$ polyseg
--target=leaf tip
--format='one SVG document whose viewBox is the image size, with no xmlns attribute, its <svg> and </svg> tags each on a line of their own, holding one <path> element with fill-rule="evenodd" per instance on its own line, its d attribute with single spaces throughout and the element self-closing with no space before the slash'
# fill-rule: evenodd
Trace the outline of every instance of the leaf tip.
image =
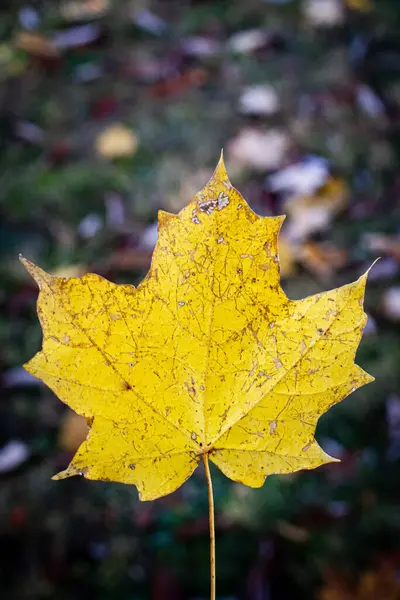
<svg viewBox="0 0 400 600">
<path fill-rule="evenodd" d="M 52 480 L 55 481 L 61 480 L 69 477 L 72 476 L 72 473 L 68 472 L 68 469 L 65 470 L 60 472 L 56 474 L 51 477 Z"/>
<path fill-rule="evenodd" d="M 47 273 L 39 267 L 27 259 L 21 254 L 19 254 L 19 259 L 29 273 L 36 282 L 40 290 L 45 284 L 49 285 L 53 277 Z"/>
<path fill-rule="evenodd" d="M 363 378 L 362 385 L 367 385 L 376 381 L 375 377 L 365 371 L 363 371 Z"/>
<path fill-rule="evenodd" d="M 87 467 L 80 470 L 75 467 L 71 464 L 66 469 L 58 473 L 51 477 L 52 480 L 56 481 L 79 475 L 85 476 L 88 471 Z"/>
<path fill-rule="evenodd" d="M 370 272 L 372 269 L 377 263 L 381 258 L 382 257 L 377 257 L 366 271 L 360 276 L 359 280 L 362 281 L 366 282 Z"/>
<path fill-rule="evenodd" d="M 279 225 L 279 229 L 281 228 L 283 224 L 286 219 L 286 215 L 280 215 L 276 217 L 276 219 Z M 270 218 L 272 217 L 268 217 L 266 218 Z"/>
<path fill-rule="evenodd" d="M 217 165 L 213 174 L 210 180 L 210 183 L 215 181 L 227 184 L 232 188 L 226 169 L 224 159 L 223 149 L 222 148 L 220 155 Z"/>
<path fill-rule="evenodd" d="M 324 449 L 318 444 L 320 452 L 320 456 L 319 458 L 321 461 L 320 466 L 333 463 L 340 463 L 341 459 L 332 456 L 323 450 Z"/>
</svg>

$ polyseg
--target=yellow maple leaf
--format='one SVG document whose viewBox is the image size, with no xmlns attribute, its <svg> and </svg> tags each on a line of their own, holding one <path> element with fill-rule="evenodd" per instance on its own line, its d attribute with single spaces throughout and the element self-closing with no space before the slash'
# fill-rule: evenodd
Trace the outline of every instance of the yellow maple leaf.
<svg viewBox="0 0 400 600">
<path fill-rule="evenodd" d="M 366 275 L 349 285 L 295 302 L 287 298 L 280 286 L 277 236 L 284 217 L 262 218 L 256 215 L 228 180 L 222 157 L 211 180 L 177 216 L 159 212 L 159 236 L 149 273 L 137 289 L 129 285 L 116 285 L 92 273 L 79 278 L 52 277 L 26 259 L 21 259 L 40 286 L 38 311 L 44 334 L 43 349 L 26 366 L 28 371 L 45 382 L 64 402 L 87 419 L 91 430 L 67 469 L 55 478 L 84 474 L 87 478 L 117 481 L 137 485 L 142 500 L 154 499 L 174 491 L 191 475 L 202 457 L 215 463 L 230 479 L 258 488 L 270 474 L 309 469 L 334 460 L 323 451 L 314 438 L 317 419 L 334 404 L 373 379 L 353 362 L 366 320 L 362 307 Z"/>
</svg>

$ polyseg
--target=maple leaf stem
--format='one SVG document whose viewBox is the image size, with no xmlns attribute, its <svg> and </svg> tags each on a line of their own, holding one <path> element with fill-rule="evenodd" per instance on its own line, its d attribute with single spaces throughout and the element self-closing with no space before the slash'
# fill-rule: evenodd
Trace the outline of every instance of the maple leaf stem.
<svg viewBox="0 0 400 600">
<path fill-rule="evenodd" d="M 210 539 L 210 574 L 211 578 L 210 582 L 211 590 L 210 600 L 216 600 L 216 572 L 215 549 L 215 529 L 214 506 L 213 487 L 209 465 L 208 454 L 203 454 L 202 458 L 203 458 L 208 491 L 209 513 Z"/>
</svg>

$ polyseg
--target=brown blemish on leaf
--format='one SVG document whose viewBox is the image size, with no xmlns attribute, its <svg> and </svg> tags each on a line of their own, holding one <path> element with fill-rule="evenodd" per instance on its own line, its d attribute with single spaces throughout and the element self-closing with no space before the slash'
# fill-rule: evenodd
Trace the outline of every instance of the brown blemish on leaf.
<svg viewBox="0 0 400 600">
<path fill-rule="evenodd" d="M 201 223 L 197 215 L 197 211 L 195 208 L 192 212 L 192 216 L 191 221 L 192 222 L 196 224 L 200 224 Z"/>
<path fill-rule="evenodd" d="M 229 205 L 229 196 L 225 192 L 221 192 L 217 198 L 213 200 L 203 201 L 198 203 L 199 209 L 206 214 L 209 215 L 215 210 L 221 211 L 224 208 Z"/>
<path fill-rule="evenodd" d="M 275 421 L 271 421 L 269 424 L 269 432 L 271 435 L 275 433 L 277 426 L 277 422 Z"/>
</svg>

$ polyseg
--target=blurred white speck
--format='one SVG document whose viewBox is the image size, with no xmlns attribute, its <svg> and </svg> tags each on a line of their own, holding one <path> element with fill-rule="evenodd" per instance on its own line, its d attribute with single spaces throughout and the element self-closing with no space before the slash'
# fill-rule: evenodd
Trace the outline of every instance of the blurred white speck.
<svg viewBox="0 0 400 600">
<path fill-rule="evenodd" d="M 385 315 L 394 321 L 400 321 L 400 287 L 396 286 L 388 289 L 384 294 L 382 304 L 383 302 L 383 308 Z"/>
<path fill-rule="evenodd" d="M 264 131 L 252 128 L 245 128 L 240 131 L 238 135 L 229 142 L 228 149 L 228 156 L 230 160 L 240 166 L 247 167 L 251 167 L 259 171 L 265 171 L 279 168 L 282 164 L 286 156 L 289 149 L 290 142 L 288 134 L 284 131 L 279 129 L 272 129 Z"/>
<path fill-rule="evenodd" d="M 277 112 L 279 108 L 279 101 L 278 96 L 274 88 L 269 85 L 255 85 L 245 88 L 239 99 L 239 109 L 243 114 L 250 115 L 271 115 Z"/>
<path fill-rule="evenodd" d="M 362 244 L 366 248 L 374 252 L 386 252 L 390 249 L 390 245 L 388 242 L 388 237 L 382 234 L 374 233 L 368 233 L 363 236 Z"/>
<path fill-rule="evenodd" d="M 139 244 L 139 248 L 147 250 L 152 250 L 157 242 L 158 236 L 158 223 L 154 222 L 145 228 L 140 239 Z"/>
<path fill-rule="evenodd" d="M 160 35 L 164 33 L 167 27 L 167 23 L 148 9 L 142 9 L 140 10 L 135 10 L 132 15 L 132 19 L 135 24 L 142 29 L 154 35 Z"/>
<path fill-rule="evenodd" d="M 345 13 L 344 12 L 344 6 L 341 0 L 306 0 L 303 4 L 303 11 L 306 21 L 311 25 L 318 27 L 333 27 L 341 24 L 344 20 Z"/>
<path fill-rule="evenodd" d="M 228 48 L 232 51 L 238 53 L 250 53 L 264 46 L 268 41 L 269 37 L 266 31 L 259 29 L 250 29 L 235 33 L 228 39 Z"/>
<path fill-rule="evenodd" d="M 376 117 L 384 114 L 384 106 L 382 102 L 378 96 L 372 91 L 372 89 L 365 85 L 359 85 L 357 92 L 357 102 L 358 104 L 365 114 L 371 117 Z"/>
<path fill-rule="evenodd" d="M 183 49 L 186 54 L 197 57 L 201 58 L 205 58 L 217 54 L 220 50 L 220 46 L 219 42 L 208 37 L 200 36 L 193 36 L 185 39 L 182 44 Z"/>
<path fill-rule="evenodd" d="M 31 6 L 25 6 L 20 9 L 18 16 L 21 26 L 25 29 L 30 30 L 34 30 L 39 26 L 40 22 L 40 18 L 38 12 Z"/>
<path fill-rule="evenodd" d="M 326 159 L 314 155 L 310 155 L 300 162 L 282 169 L 268 178 L 269 187 L 274 191 L 279 192 L 284 192 L 291 196 L 295 196 L 312 194 L 325 183 L 329 174 L 329 163 Z"/>
<path fill-rule="evenodd" d="M 67 29 L 56 33 L 53 38 L 53 41 L 57 48 L 61 49 L 66 48 L 71 48 L 88 44 L 93 42 L 100 37 L 101 29 L 99 25 L 93 24 L 86 24 Z"/>
<path fill-rule="evenodd" d="M 30 453 L 28 448 L 26 444 L 21 441 L 17 440 L 10 440 L 0 451 L 0 472 L 5 473 L 10 471 L 18 467 L 28 459 Z"/>
<path fill-rule="evenodd" d="M 125 221 L 126 215 L 125 207 L 122 199 L 120 195 L 114 192 L 110 192 L 105 195 L 106 215 L 106 222 L 110 227 L 117 228 L 123 225 Z"/>
<path fill-rule="evenodd" d="M 40 127 L 33 123 L 26 121 L 19 121 L 16 125 L 16 129 L 15 133 L 19 138 L 34 144 L 40 144 L 43 140 L 43 131 Z"/>
<path fill-rule="evenodd" d="M 95 214 L 89 214 L 79 223 L 78 227 L 78 231 L 81 236 L 85 239 L 89 239 L 94 237 L 98 232 L 102 230 L 103 226 L 103 219 L 99 215 Z"/>
</svg>

